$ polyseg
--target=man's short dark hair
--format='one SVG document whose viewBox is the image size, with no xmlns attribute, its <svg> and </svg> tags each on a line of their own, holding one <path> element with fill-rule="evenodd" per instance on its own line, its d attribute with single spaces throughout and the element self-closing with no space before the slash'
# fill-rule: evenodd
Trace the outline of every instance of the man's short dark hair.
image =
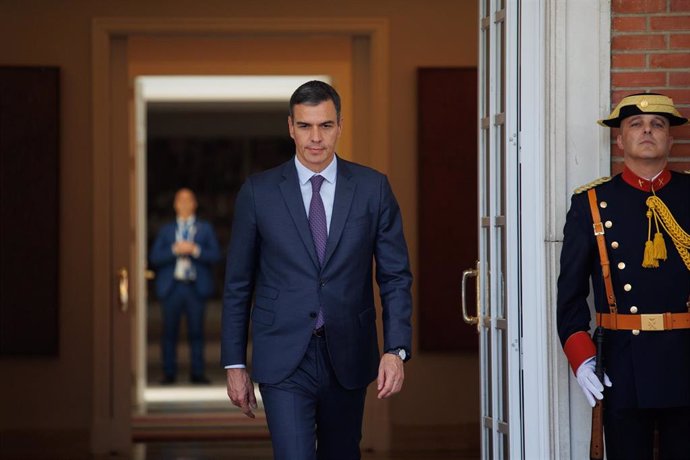
<svg viewBox="0 0 690 460">
<path fill-rule="evenodd" d="M 327 83 L 317 80 L 313 80 L 303 84 L 297 88 L 290 98 L 289 109 L 289 115 L 293 118 L 293 109 L 296 104 L 316 105 L 329 100 L 333 101 L 335 107 L 338 121 L 340 120 L 341 106 L 340 97 L 335 89 Z"/>
</svg>

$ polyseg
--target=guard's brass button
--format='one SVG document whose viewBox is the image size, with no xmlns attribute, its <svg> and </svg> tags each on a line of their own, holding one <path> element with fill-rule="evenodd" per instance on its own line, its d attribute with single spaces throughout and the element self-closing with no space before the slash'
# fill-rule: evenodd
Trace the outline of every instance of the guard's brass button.
<svg viewBox="0 0 690 460">
<path fill-rule="evenodd" d="M 640 102 L 640 106 L 643 108 L 647 107 L 649 104 L 649 102 L 645 99 Z"/>
<path fill-rule="evenodd" d="M 632 289 L 632 285 L 630 284 L 625 284 L 624 286 L 624 290 L 627 292 L 631 291 Z"/>
<path fill-rule="evenodd" d="M 626 265 L 624 262 L 619 262 L 618 264 L 618 268 L 621 270 L 625 269 Z"/>
<path fill-rule="evenodd" d="M 613 225 L 614 224 L 610 221 L 606 221 L 604 225 L 605 225 L 606 228 L 611 228 Z"/>
<path fill-rule="evenodd" d="M 638 330 L 632 330 L 632 334 L 636 336 L 640 334 L 640 331 Z"/>
<path fill-rule="evenodd" d="M 611 244 L 611 246 L 613 249 L 617 249 L 619 247 L 619 243 L 617 241 L 613 241 Z"/>
<path fill-rule="evenodd" d="M 607 208 L 607 203 L 606 201 L 602 201 L 601 203 L 600 201 L 600 207 L 603 208 Z"/>
<path fill-rule="evenodd" d="M 636 306 L 632 306 L 630 309 L 630 313 L 635 314 L 638 312 L 638 308 Z"/>
</svg>

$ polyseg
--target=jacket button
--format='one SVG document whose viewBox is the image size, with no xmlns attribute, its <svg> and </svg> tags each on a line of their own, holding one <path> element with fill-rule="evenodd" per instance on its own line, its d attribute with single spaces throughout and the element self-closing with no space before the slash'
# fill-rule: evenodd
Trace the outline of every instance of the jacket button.
<svg viewBox="0 0 690 460">
<path fill-rule="evenodd" d="M 611 246 L 613 249 L 617 249 L 619 247 L 619 243 L 617 241 L 613 241 L 611 244 Z"/>
<path fill-rule="evenodd" d="M 326 284 L 327 283 L 323 280 L 321 280 L 320 283 L 320 287 L 324 287 Z"/>
<path fill-rule="evenodd" d="M 632 289 L 632 285 L 630 284 L 626 284 L 624 285 L 624 289 L 626 292 L 630 292 Z"/>
<path fill-rule="evenodd" d="M 638 312 L 638 308 L 636 306 L 632 306 L 630 309 L 630 313 L 635 314 Z"/>
<path fill-rule="evenodd" d="M 626 265 L 624 262 L 619 262 L 618 264 L 618 268 L 621 270 L 625 269 Z"/>
<path fill-rule="evenodd" d="M 640 330 L 632 330 L 632 334 L 637 336 L 638 335 L 640 334 Z"/>
<path fill-rule="evenodd" d="M 309 316 L 312 318 L 316 318 L 317 317 L 317 313 L 315 312 L 310 312 Z"/>
<path fill-rule="evenodd" d="M 611 221 L 606 221 L 604 225 L 607 228 L 612 228 L 613 224 Z"/>
</svg>

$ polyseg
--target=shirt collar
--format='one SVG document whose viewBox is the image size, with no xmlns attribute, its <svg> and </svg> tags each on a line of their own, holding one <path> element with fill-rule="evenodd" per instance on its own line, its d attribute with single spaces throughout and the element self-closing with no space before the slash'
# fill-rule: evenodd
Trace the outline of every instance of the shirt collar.
<svg viewBox="0 0 690 460">
<path fill-rule="evenodd" d="M 334 156 L 330 164 L 319 173 L 316 173 L 306 167 L 298 160 L 296 155 L 294 158 L 300 184 L 305 185 L 316 174 L 323 176 L 325 180 L 331 183 L 335 183 L 337 172 L 337 155 Z"/>
<path fill-rule="evenodd" d="M 185 224 L 192 225 L 195 223 L 195 215 L 191 215 L 188 219 L 183 219 L 179 217 L 176 218 L 177 224 L 180 226 L 184 226 Z"/>
<path fill-rule="evenodd" d="M 650 180 L 642 178 L 637 175 L 626 166 L 623 171 L 622 177 L 625 182 L 633 187 L 645 192 L 658 191 L 670 182 L 672 176 L 670 171 L 666 167 L 655 177 Z"/>
</svg>

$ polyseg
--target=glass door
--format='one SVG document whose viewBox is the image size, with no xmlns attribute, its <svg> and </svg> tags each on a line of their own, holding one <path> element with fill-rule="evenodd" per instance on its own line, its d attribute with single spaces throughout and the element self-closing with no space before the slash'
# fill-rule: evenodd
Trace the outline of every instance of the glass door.
<svg viewBox="0 0 690 460">
<path fill-rule="evenodd" d="M 499 459 L 522 458 L 522 395 L 520 367 L 520 351 L 519 254 L 519 154 L 517 121 L 519 113 L 518 84 L 519 0 L 480 0 L 479 61 L 479 139 L 478 158 L 479 260 L 476 266 L 463 272 L 463 314 L 465 321 L 477 326 L 480 346 L 480 397 L 481 459 Z M 470 277 L 477 277 L 477 316 L 468 316 L 464 287 Z"/>
</svg>

